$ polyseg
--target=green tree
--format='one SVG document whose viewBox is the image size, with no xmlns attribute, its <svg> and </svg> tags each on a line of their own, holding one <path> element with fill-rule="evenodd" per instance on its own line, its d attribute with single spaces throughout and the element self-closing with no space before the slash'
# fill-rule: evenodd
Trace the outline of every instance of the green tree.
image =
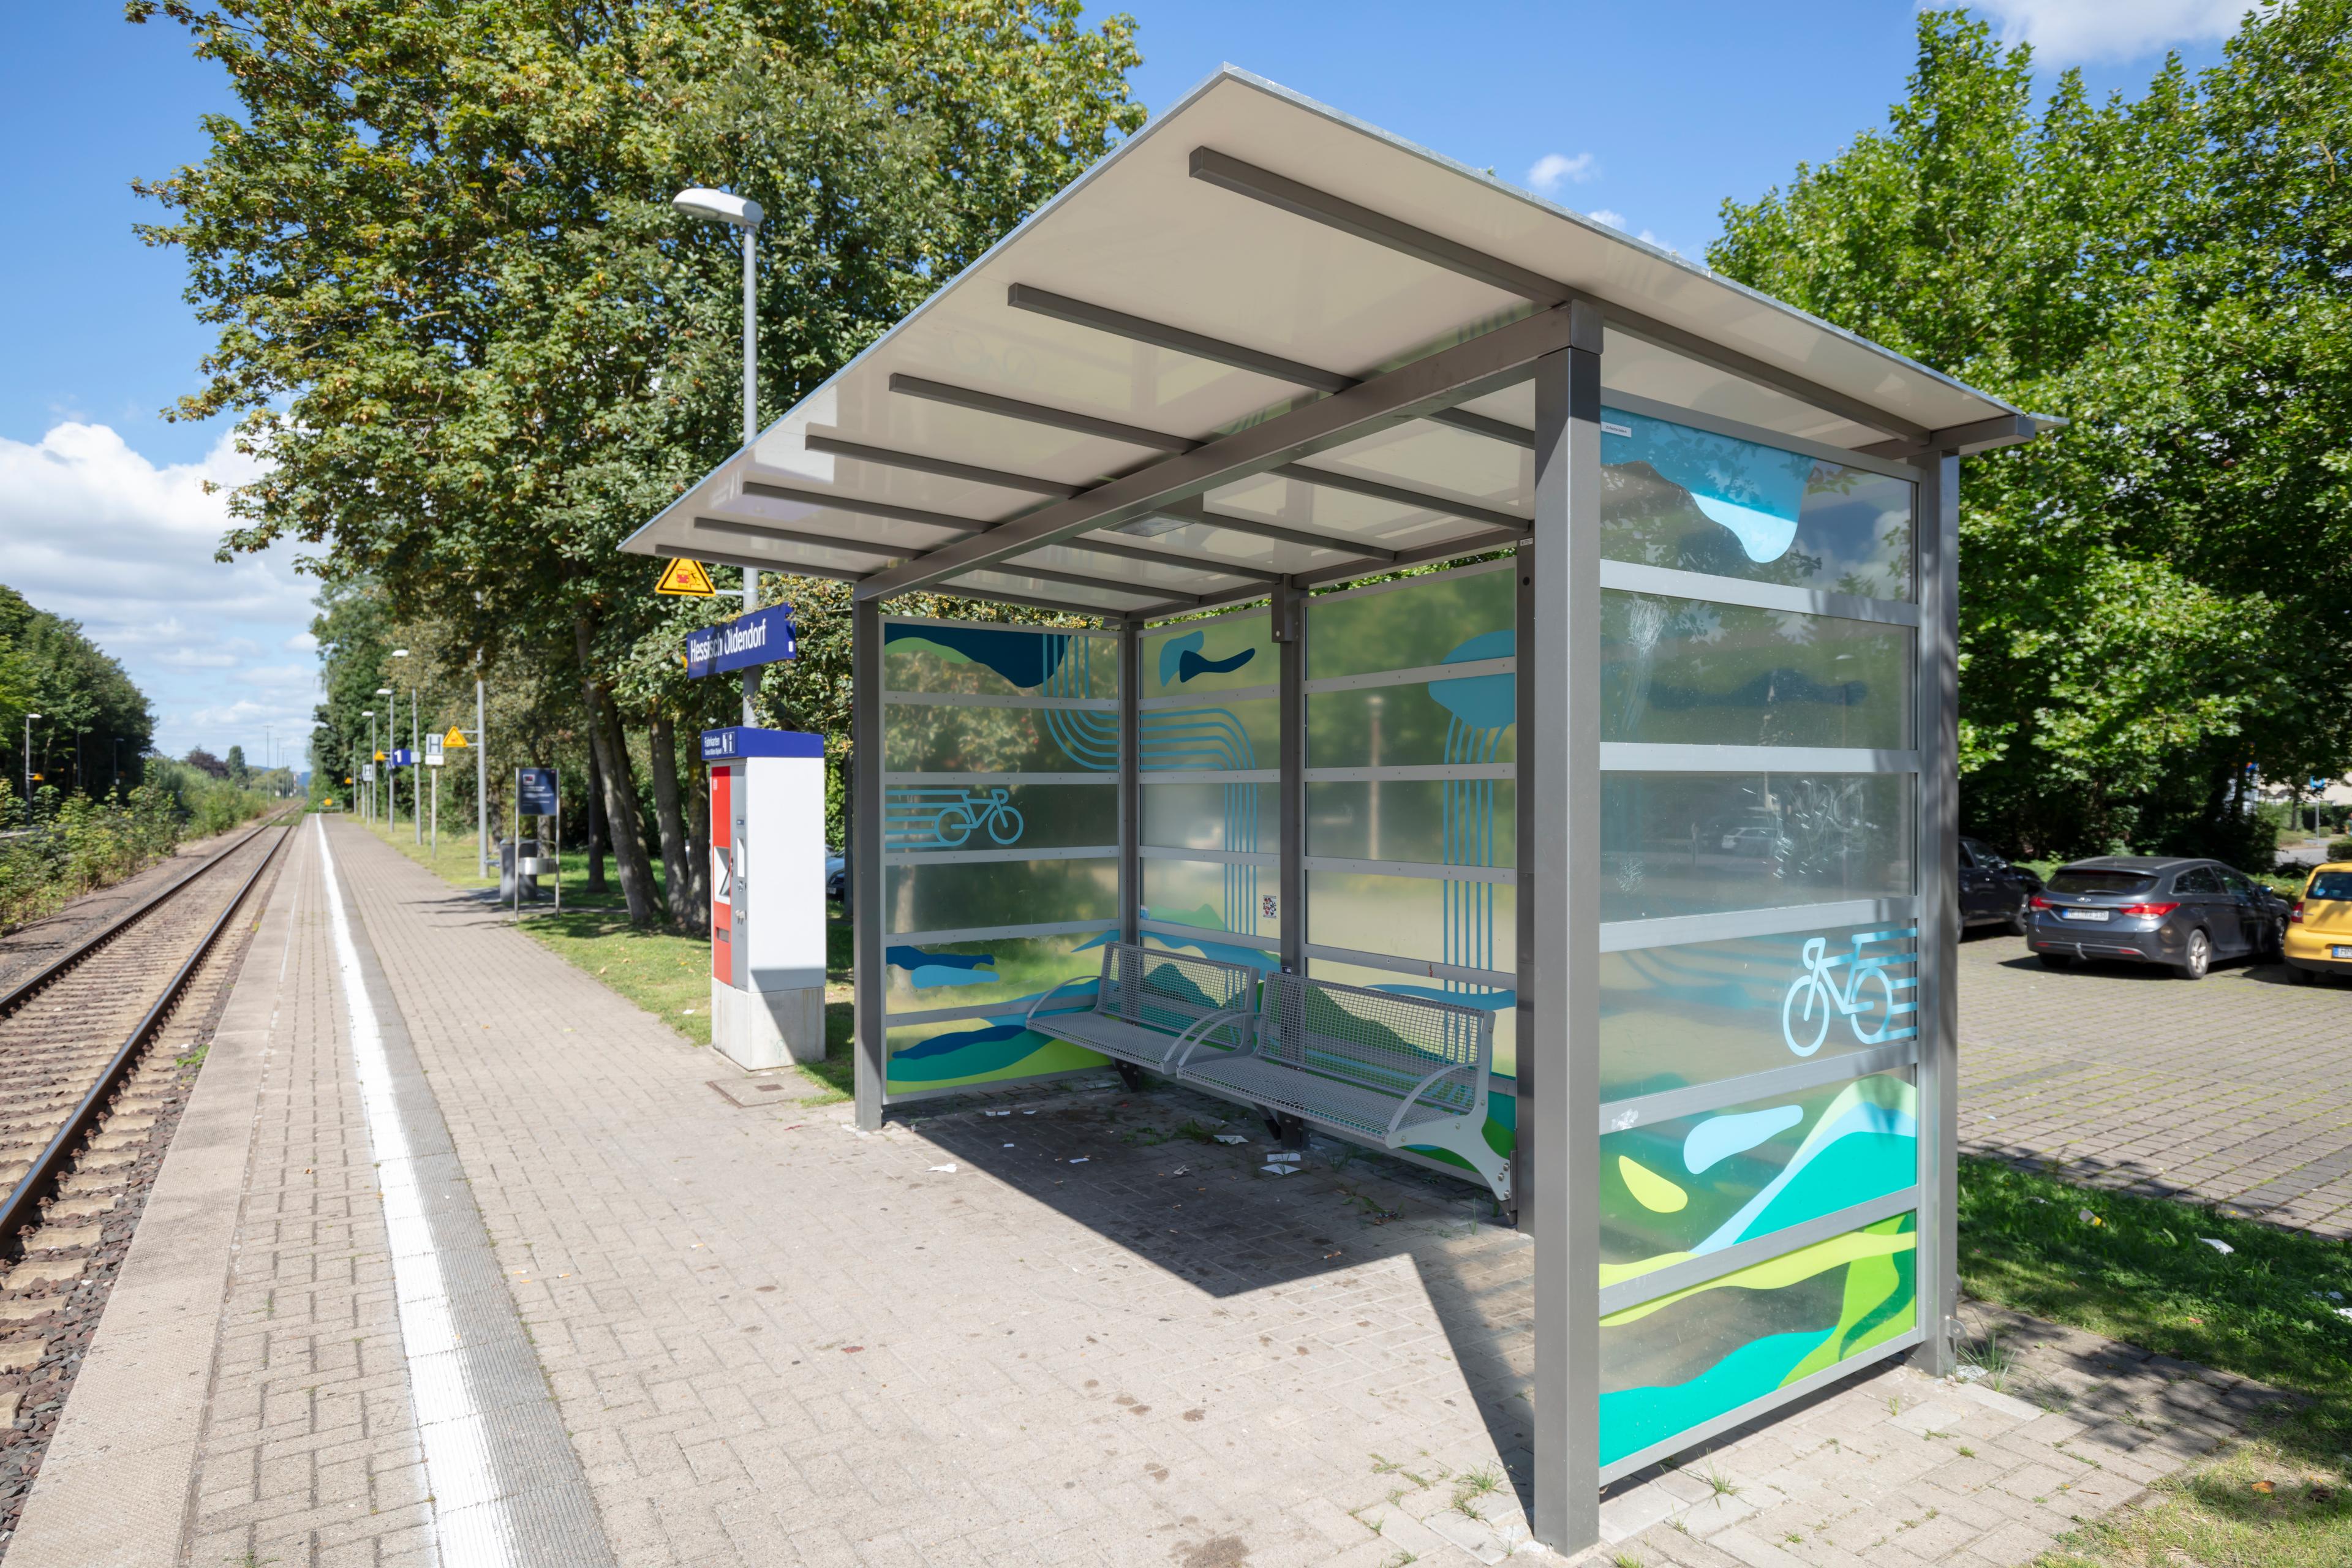
<svg viewBox="0 0 2352 1568">
<path fill-rule="evenodd" d="M 2251 16 L 2219 67 L 2195 80 L 2172 58 L 2139 98 L 2091 102 L 2076 72 L 2063 74 L 2037 115 L 2029 49 L 2005 48 L 1964 13 L 1925 13 L 1909 96 L 1842 153 L 1748 205 L 1727 201 L 1710 262 L 1720 270 L 2071 425 L 2058 438 L 1966 464 L 1962 504 L 1962 765 L 1967 815 L 1978 829 L 2044 852 L 2132 844 L 2251 853 L 2235 785 L 2249 761 L 2272 773 L 2342 769 L 2352 746 L 2352 645 L 2344 637 L 2352 524 L 2345 501 L 2347 196 L 2336 172 L 2346 152 L 2352 8 L 2345 0 L 2294 0 Z"/>
<path fill-rule="evenodd" d="M 138 781 L 139 761 L 152 741 L 151 703 L 119 664 L 88 637 L 79 624 L 38 609 L 13 590 L 0 585 L 0 751 L 9 777 L 22 779 L 26 714 L 41 714 L 31 726 L 31 768 L 53 784 L 67 781 L 81 791 L 110 791 Z"/>
<path fill-rule="evenodd" d="M 759 283 L 762 406 L 772 414 L 795 400 L 1142 120 L 1124 84 L 1136 58 L 1125 17 L 1084 30 L 1076 0 L 648 0 L 588 9 L 546 0 L 461 0 L 389 11 L 325 0 L 224 0 L 215 5 L 133 0 L 131 19 L 168 13 L 232 76 L 244 116 L 212 118 L 207 159 L 143 188 L 171 213 L 146 236 L 188 253 L 191 300 L 221 334 L 184 417 L 241 412 L 240 444 L 271 467 L 233 497 L 232 551 L 289 537 L 321 545 L 330 576 L 372 581 L 397 619 L 450 621 L 463 648 L 521 647 L 575 680 L 611 817 L 625 828 L 641 815 L 614 697 L 614 672 L 661 615 L 649 604 L 643 563 L 616 556 L 617 541 L 738 442 L 735 249 L 728 234 L 678 219 L 667 197 L 687 184 L 731 184 L 766 205 Z M 633 919 L 653 914 L 650 865 L 630 831 L 615 831 L 615 850 Z"/>
</svg>

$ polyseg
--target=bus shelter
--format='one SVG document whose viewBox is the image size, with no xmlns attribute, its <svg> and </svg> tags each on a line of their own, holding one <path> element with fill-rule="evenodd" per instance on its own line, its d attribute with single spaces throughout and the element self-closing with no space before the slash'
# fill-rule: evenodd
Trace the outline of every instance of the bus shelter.
<svg viewBox="0 0 2352 1568">
<path fill-rule="evenodd" d="M 1105 1059 L 1031 1019 L 1048 992 L 1082 1006 L 1111 942 L 1356 988 L 1486 1019 L 1482 1140 L 1400 1152 L 1488 1186 L 1534 1237 L 1536 1533 L 1562 1550 L 1593 1542 L 1601 1485 L 1915 1347 L 1937 1373 L 1955 1356 L 1956 496 L 1960 458 L 2047 431 L 2042 419 L 1606 226 L 1229 68 L 1153 121 L 627 542 L 627 549 L 853 582 L 856 1116 L 922 1097 L 1101 1068 Z M 920 590 L 1069 614 L 1057 626 L 897 616 L 893 598 Z"/>
</svg>

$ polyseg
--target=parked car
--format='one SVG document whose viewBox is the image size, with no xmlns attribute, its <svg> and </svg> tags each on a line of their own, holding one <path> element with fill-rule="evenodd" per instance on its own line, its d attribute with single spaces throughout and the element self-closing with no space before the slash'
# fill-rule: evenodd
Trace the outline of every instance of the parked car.
<svg viewBox="0 0 2352 1568">
<path fill-rule="evenodd" d="M 847 893 L 847 871 L 845 856 L 838 852 L 828 851 L 825 860 L 824 881 L 824 893 L 828 900 L 839 901 L 845 900 Z"/>
<path fill-rule="evenodd" d="M 2215 960 L 2241 956 L 2270 957 L 2280 952 L 2290 921 L 2287 901 L 2224 864 L 2208 859 L 2146 857 L 2099 857 L 2074 862 L 2053 872 L 2044 889 L 2032 897 L 2028 944 L 2049 968 L 2062 968 L 2080 959 L 2116 959 L 2168 965 L 2189 979 L 2201 979 Z"/>
<path fill-rule="evenodd" d="M 2294 982 L 2308 984 L 2317 973 L 2352 974 L 2352 862 L 2335 861 L 2321 865 L 2310 874 L 2299 897 L 2292 904 L 2284 938 L 2284 955 Z"/>
<path fill-rule="evenodd" d="M 2042 888 L 2041 879 L 2032 870 L 2014 866 L 1983 842 L 1964 837 L 1959 840 L 1958 879 L 1960 916 L 1963 927 L 1998 923 L 2015 935 L 2028 935 L 2031 897 Z"/>
</svg>

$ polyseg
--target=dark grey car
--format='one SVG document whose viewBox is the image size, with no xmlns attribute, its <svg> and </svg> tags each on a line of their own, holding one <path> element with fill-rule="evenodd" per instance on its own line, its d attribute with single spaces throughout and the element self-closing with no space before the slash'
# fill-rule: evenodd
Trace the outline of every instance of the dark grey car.
<svg viewBox="0 0 2352 1568">
<path fill-rule="evenodd" d="M 2081 959 L 2114 959 L 2168 965 L 2189 979 L 2200 979 L 2215 960 L 2243 956 L 2269 957 L 2283 946 L 2287 901 L 2224 864 L 2208 859 L 2144 857 L 2102 857 L 2072 862 L 2053 873 L 2043 889 L 2032 897 L 2028 943 L 2046 965 L 2057 969 Z"/>
</svg>

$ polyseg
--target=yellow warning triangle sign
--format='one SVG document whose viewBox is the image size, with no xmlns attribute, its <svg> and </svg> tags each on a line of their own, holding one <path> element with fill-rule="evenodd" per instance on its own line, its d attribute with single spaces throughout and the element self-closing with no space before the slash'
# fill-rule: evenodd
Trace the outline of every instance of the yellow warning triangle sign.
<svg viewBox="0 0 2352 1568">
<path fill-rule="evenodd" d="M 707 570 L 699 561 L 687 558 L 676 558 L 665 566 L 656 585 L 656 595 L 686 596 L 711 596 L 716 593 Z"/>
<path fill-rule="evenodd" d="M 444 749 L 457 749 L 467 747 L 468 743 L 462 731 L 453 725 L 443 738 Z"/>
<path fill-rule="evenodd" d="M 387 753 L 381 750 L 374 752 L 374 760 L 379 762 L 387 761 Z"/>
</svg>

